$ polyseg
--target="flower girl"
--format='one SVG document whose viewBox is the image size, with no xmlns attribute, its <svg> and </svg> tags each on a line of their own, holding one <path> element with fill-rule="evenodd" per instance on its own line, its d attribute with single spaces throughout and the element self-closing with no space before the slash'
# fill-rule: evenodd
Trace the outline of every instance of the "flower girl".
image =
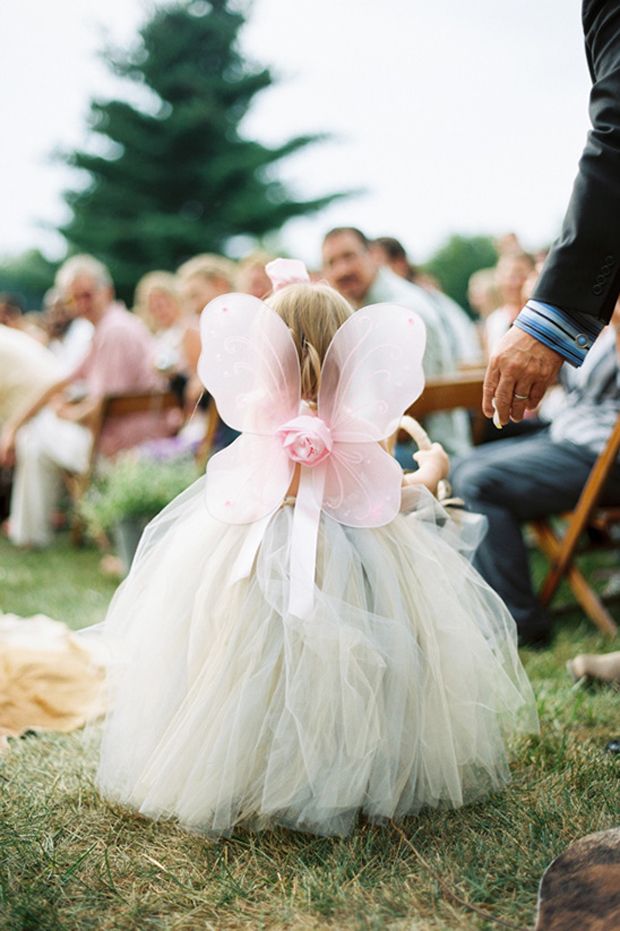
<svg viewBox="0 0 620 931">
<path fill-rule="evenodd" d="M 424 326 L 414 313 L 397 305 L 381 304 L 353 312 L 342 296 L 324 284 L 310 284 L 301 262 L 278 260 L 267 267 L 275 287 L 266 304 L 246 294 L 216 297 L 202 312 L 200 374 L 224 421 L 242 436 L 209 460 L 207 474 L 172 503 L 147 527 L 130 574 L 113 599 L 104 628 L 116 657 L 109 674 L 111 709 L 105 727 L 97 781 L 104 796 L 153 818 L 172 817 L 191 830 L 219 836 L 242 824 L 257 828 L 278 824 L 319 834 L 347 834 L 360 813 L 375 822 L 409 815 L 426 806 L 459 806 L 503 785 L 509 778 L 506 737 L 537 726 L 532 692 L 517 655 L 515 625 L 504 605 L 459 552 L 450 521 L 430 493 L 448 469 L 441 446 L 417 454 L 420 469 L 407 477 L 383 445 L 423 387 Z"/>
</svg>

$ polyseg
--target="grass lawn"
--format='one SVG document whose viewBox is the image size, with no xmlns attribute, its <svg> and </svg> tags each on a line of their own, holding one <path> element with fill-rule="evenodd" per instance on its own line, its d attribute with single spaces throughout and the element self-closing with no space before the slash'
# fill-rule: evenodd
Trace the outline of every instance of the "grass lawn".
<svg viewBox="0 0 620 931">
<path fill-rule="evenodd" d="M 180 831 L 173 823 L 152 823 L 101 802 L 93 785 L 99 727 L 66 736 L 31 736 L 12 743 L 12 749 L 0 759 L 0 928 L 7 931 L 81 931 L 85 929 L 250 929 L 318 928 L 426 931 L 432 929 L 483 929 L 497 927 L 450 898 L 445 889 L 521 928 L 533 925 L 538 881 L 548 862 L 579 836 L 617 825 L 620 760 L 603 752 L 607 739 L 620 733 L 618 694 L 610 689 L 574 687 L 565 672 L 565 661 L 575 654 L 612 649 L 576 611 L 563 617 L 553 648 L 540 653 L 522 652 L 537 695 L 542 728 L 541 738 L 524 740 L 514 747 L 513 782 L 506 792 L 460 811 L 429 811 L 403 824 L 405 837 L 392 828 L 362 826 L 346 841 L 277 831 L 256 835 L 241 833 L 218 843 Z M 97 552 L 87 549 L 75 550 L 62 541 L 47 553 L 19 553 L 0 541 L 0 609 L 25 615 L 42 611 L 76 628 L 101 620 L 115 585 L 99 576 Z"/>
</svg>

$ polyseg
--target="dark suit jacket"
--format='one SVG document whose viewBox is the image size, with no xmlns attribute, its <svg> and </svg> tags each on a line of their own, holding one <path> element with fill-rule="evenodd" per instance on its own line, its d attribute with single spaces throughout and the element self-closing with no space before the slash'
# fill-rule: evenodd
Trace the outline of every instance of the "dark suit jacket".
<svg viewBox="0 0 620 931">
<path fill-rule="evenodd" d="M 609 320 L 620 291 L 620 0 L 583 0 L 583 22 L 587 59 L 593 83 L 590 99 L 590 115 L 592 126 L 579 166 L 579 170 L 561 232 L 546 261 L 533 298 L 553 304 L 568 312 L 574 311 L 590 315 L 605 322 Z"/>
</svg>

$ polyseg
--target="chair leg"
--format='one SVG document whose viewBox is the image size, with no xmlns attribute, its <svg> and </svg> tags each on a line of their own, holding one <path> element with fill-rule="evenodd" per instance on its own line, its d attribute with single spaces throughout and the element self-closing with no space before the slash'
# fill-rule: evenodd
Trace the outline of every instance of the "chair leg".
<svg viewBox="0 0 620 931">
<path fill-rule="evenodd" d="M 536 536 L 538 544 L 550 561 L 551 565 L 544 580 L 539 592 L 539 599 L 543 606 L 547 606 L 552 599 L 561 581 L 563 573 L 558 567 L 557 562 L 561 547 L 561 542 L 547 523 L 542 521 L 532 522 L 532 527 Z"/>
<path fill-rule="evenodd" d="M 80 547 L 84 544 L 84 528 L 83 523 L 79 516 L 75 513 L 74 513 L 71 520 L 70 533 L 70 541 L 73 546 Z"/>
<path fill-rule="evenodd" d="M 589 585 L 580 570 L 573 565 L 567 574 L 569 584 L 577 600 L 587 615 L 605 636 L 613 638 L 617 634 L 618 628 L 610 614 L 597 594 Z"/>
<path fill-rule="evenodd" d="M 78 509 L 80 501 L 87 489 L 90 479 L 90 475 L 84 475 L 69 473 L 65 473 L 65 484 L 68 491 L 71 503 L 70 537 L 70 541 L 73 546 L 79 547 L 84 544 L 85 532 L 85 527 L 84 522 L 79 514 Z"/>
<path fill-rule="evenodd" d="M 588 617 L 605 636 L 614 637 L 619 629 L 600 598 L 589 585 L 582 573 L 573 563 L 563 569 L 558 566 L 558 559 L 563 550 L 562 541 L 554 533 L 550 526 L 545 521 L 536 521 L 532 525 L 540 547 L 552 563 L 539 592 L 539 599 L 544 607 L 549 605 L 563 577 L 566 577 L 576 599 Z"/>
</svg>

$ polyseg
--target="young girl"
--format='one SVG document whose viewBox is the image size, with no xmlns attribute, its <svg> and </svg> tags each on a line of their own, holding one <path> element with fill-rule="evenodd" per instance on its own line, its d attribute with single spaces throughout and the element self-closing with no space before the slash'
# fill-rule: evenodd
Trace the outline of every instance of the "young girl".
<svg viewBox="0 0 620 931">
<path fill-rule="evenodd" d="M 356 312 L 329 286 L 309 283 L 302 264 L 278 259 L 268 267 L 275 289 L 268 306 L 246 294 L 217 297 L 203 312 L 201 375 L 224 420 L 243 435 L 210 460 L 206 475 L 163 511 L 146 531 L 130 574 L 111 605 L 105 628 L 121 659 L 110 672 L 112 710 L 105 726 L 98 780 L 103 795 L 153 818 L 173 816 L 189 829 L 220 835 L 243 823 L 257 828 L 277 824 L 327 835 L 348 833 L 359 812 L 375 821 L 412 814 L 425 805 L 459 805 L 503 785 L 509 778 L 505 737 L 519 729 L 536 729 L 533 695 L 517 655 L 515 625 L 503 604 L 456 549 L 450 520 L 430 495 L 449 467 L 441 446 L 416 455 L 421 468 L 407 477 L 381 445 L 422 388 L 423 324 L 411 311 L 381 304 Z"/>
</svg>

